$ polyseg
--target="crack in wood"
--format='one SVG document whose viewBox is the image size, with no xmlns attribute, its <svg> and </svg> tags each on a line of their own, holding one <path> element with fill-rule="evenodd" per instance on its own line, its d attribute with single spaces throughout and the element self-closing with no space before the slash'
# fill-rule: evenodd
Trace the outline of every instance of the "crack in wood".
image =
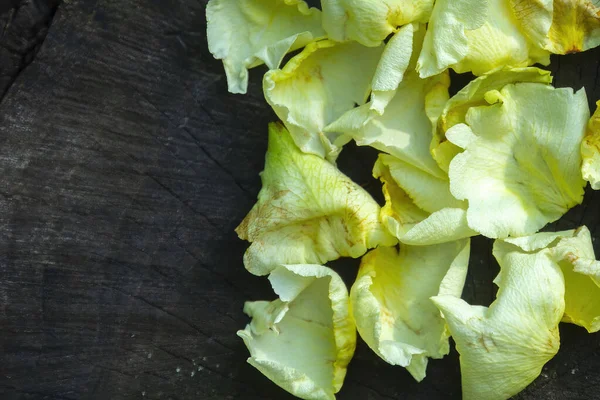
<svg viewBox="0 0 600 400">
<path fill-rule="evenodd" d="M 381 398 L 385 399 L 389 399 L 396 400 L 396 397 L 393 397 L 385 394 L 371 386 L 360 381 L 356 380 L 355 379 L 352 383 L 357 384 L 355 385 L 361 386 L 367 389 Z"/>
<path fill-rule="evenodd" d="M 199 328 L 194 324 L 188 321 L 184 318 L 142 297 L 137 295 L 131 294 L 121 289 L 115 287 L 104 285 L 100 285 L 102 286 L 120 293 L 124 295 L 145 303 L 155 309 L 179 321 L 198 333 L 202 336 L 226 349 L 232 351 L 236 351 L 231 348 L 213 336 Z"/>
<path fill-rule="evenodd" d="M 206 148 L 203 143 L 198 140 L 197 138 L 186 126 L 176 123 L 170 115 L 162 110 L 152 102 L 141 92 L 137 88 L 130 86 L 139 96 L 162 116 L 173 126 L 183 131 L 192 139 L 195 144 L 203 153 L 210 160 L 219 168 L 227 174 L 231 178 L 233 182 L 244 194 L 248 198 L 253 200 L 256 198 L 245 188 L 244 188 L 232 172 L 223 166 Z M 212 116 L 202 105 L 201 108 L 213 123 L 214 119 Z"/>
<path fill-rule="evenodd" d="M 7 78 L 4 82 L 0 82 L 0 105 L 10 89 L 19 77 L 34 60 L 39 50 L 44 42 L 53 20 L 62 0 L 52 0 L 48 1 L 38 0 L 12 0 L 1 7 L 0 12 L 9 11 L 0 39 L 0 62 L 0 76 Z M 6 58 L 10 59 L 12 66 L 5 70 L 7 63 Z M 2 49 L 11 56 L 2 55 Z"/>
</svg>

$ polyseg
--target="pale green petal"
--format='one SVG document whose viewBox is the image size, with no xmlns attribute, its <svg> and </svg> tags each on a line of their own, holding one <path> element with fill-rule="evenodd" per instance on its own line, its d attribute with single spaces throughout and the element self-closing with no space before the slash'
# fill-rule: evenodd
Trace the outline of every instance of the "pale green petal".
<svg viewBox="0 0 600 400">
<path fill-rule="evenodd" d="M 477 233 L 468 227 L 466 215 L 466 210 L 459 208 L 445 208 L 431 214 L 425 219 L 413 225 L 400 225 L 397 220 L 393 220 L 387 219 L 387 227 L 402 243 L 414 245 L 425 245 L 441 243 L 477 235 Z"/>
<path fill-rule="evenodd" d="M 341 133 L 348 142 L 353 131 L 360 130 L 372 119 L 383 114 L 386 107 L 394 97 L 399 86 L 403 80 L 413 54 L 413 42 L 421 40 L 424 34 L 424 28 L 414 24 L 409 24 L 400 29 L 387 43 L 375 71 L 371 85 L 370 101 L 355 108 L 349 110 L 325 128 L 325 132 Z"/>
<path fill-rule="evenodd" d="M 371 108 L 379 114 L 383 114 L 385 108 L 394 96 L 398 87 L 403 80 L 406 71 L 413 55 L 413 45 L 415 41 L 419 44 L 423 40 L 425 29 L 416 24 L 408 24 L 400 29 L 387 43 L 377 67 L 372 83 L 371 102 Z"/>
<path fill-rule="evenodd" d="M 495 281 L 499 287 L 497 298 L 489 307 L 473 306 L 454 296 L 439 296 L 431 298 L 445 317 L 460 356 L 463 400 L 504 400 L 519 392 L 539 375 L 544 364 L 557 353 L 559 346 L 559 335 L 558 326 L 564 310 L 564 282 L 560 269 L 546 251 L 532 255 L 521 253 L 517 247 L 498 240 L 494 246 L 494 253 L 501 267 L 501 272 Z"/>
<path fill-rule="evenodd" d="M 461 149 L 466 149 L 468 146 L 476 141 L 478 137 L 471 129 L 467 124 L 460 123 L 451 127 L 446 133 L 446 138 L 452 143 Z"/>
<path fill-rule="evenodd" d="M 450 194 L 448 180 L 430 175 L 402 161 L 391 156 L 382 154 L 376 162 L 373 173 L 375 177 L 382 181 L 386 203 L 381 212 L 381 219 L 386 228 L 403 243 L 413 245 L 426 245 L 443 243 L 473 236 L 478 234 L 468 227 L 466 216 L 466 203 L 457 200 Z"/>
<path fill-rule="evenodd" d="M 519 28 L 523 31 L 539 46 L 557 54 L 569 54 L 584 51 L 600 45 L 600 4 L 595 0 L 509 0 L 515 16 L 519 24 Z"/>
<path fill-rule="evenodd" d="M 410 71 L 393 91 L 393 95 L 382 114 L 376 107 L 377 93 L 373 92 L 372 99 L 369 103 L 348 112 L 326 129 L 342 133 L 346 136 L 353 138 L 357 144 L 362 146 L 367 145 L 388 153 L 434 176 L 443 178 L 447 175 L 437 165 L 430 154 L 429 149 L 432 138 L 432 114 L 438 113 L 437 109 L 439 105 L 448 99 L 449 75 L 445 73 L 432 78 L 420 79 L 414 71 Z M 417 34 L 415 40 L 422 40 L 422 34 Z"/>
<path fill-rule="evenodd" d="M 385 46 L 369 48 L 354 42 L 339 44 L 329 40 L 324 40 L 311 43 L 299 54 L 294 57 L 280 70 L 272 70 L 265 74 L 263 85 L 265 98 L 289 130 L 296 144 L 304 152 L 335 159 L 339 150 L 334 144 L 339 135 L 333 132 L 324 133 L 324 128 L 356 105 L 361 105 L 366 102 L 371 90 L 371 82 Z"/>
<path fill-rule="evenodd" d="M 504 239 L 505 241 L 520 247 L 525 252 L 536 252 L 548 250 L 554 259 L 560 266 L 564 275 L 565 283 L 565 314 L 563 320 L 585 327 L 589 332 L 596 332 L 600 330 L 600 262 L 596 260 L 590 233 L 587 227 L 583 226 L 579 229 L 552 233 L 540 233 L 525 237 Z"/>
<path fill-rule="evenodd" d="M 552 22 L 554 4 L 554 0 L 507 0 L 512 11 L 519 29 L 529 38 L 532 43 L 536 44 L 544 49 L 549 41 L 548 35 Z"/>
<path fill-rule="evenodd" d="M 428 358 L 441 358 L 449 352 L 448 333 L 444 322 L 438 310 L 429 298 L 434 295 L 445 294 L 460 297 L 466 276 L 469 257 L 469 239 L 430 246 L 401 246 L 399 254 L 394 247 L 382 247 L 372 251 L 363 257 L 357 278 L 351 290 L 350 298 L 352 311 L 359 333 L 372 350 L 388 363 L 405 367 L 418 382 L 425 377 Z"/>
<path fill-rule="evenodd" d="M 278 68 L 286 53 L 302 47 L 317 38 L 324 37 L 325 33 L 321 26 L 321 13 L 318 9 L 309 8 L 303 0 L 210 0 L 206 8 L 208 48 L 215 58 L 223 60 L 228 83 L 229 91 L 233 93 L 246 93 L 248 81 L 248 69 L 264 63 L 271 69 Z"/>
<path fill-rule="evenodd" d="M 474 106 L 487 105 L 485 97 L 488 92 L 494 90 L 499 90 L 503 87 L 509 84 L 522 83 L 528 82 L 533 83 L 545 83 L 550 84 L 552 81 L 552 77 L 549 71 L 533 67 L 528 67 L 524 68 L 506 68 L 496 70 L 475 79 L 470 82 L 453 96 L 445 105 L 440 117 L 440 126 L 442 133 L 456 124 L 466 122 L 466 116 L 468 109 Z"/>
<path fill-rule="evenodd" d="M 417 65 L 417 70 L 422 78 L 437 75 L 449 67 L 461 61 L 468 52 L 469 46 L 465 31 L 478 29 L 486 23 L 488 1 L 454 0 L 437 0 L 433 9 L 424 43 Z M 470 18 L 464 18 L 467 14 Z"/>
<path fill-rule="evenodd" d="M 373 92 L 369 103 L 351 110 L 325 129 L 338 132 L 353 139 L 361 146 L 368 145 L 385 152 L 404 162 L 411 171 L 401 185 L 420 186 L 419 178 L 447 181 L 447 174 L 439 168 L 431 156 L 429 149 L 432 138 L 432 124 L 436 123 L 443 104 L 448 100 L 449 75 L 445 73 L 432 78 L 420 79 L 413 69 L 424 33 L 424 29 L 407 25 L 392 39 L 388 45 L 406 30 L 414 33 L 412 45 L 415 49 L 406 74 L 393 80 L 388 87 L 393 96 L 383 102 L 377 97 L 383 92 Z M 432 201 L 431 197 L 416 195 L 424 202 Z M 436 206 L 430 207 L 417 204 L 429 212 L 429 208 L 440 209 Z M 405 189 L 413 196 L 411 187 Z M 384 107 L 378 107 L 382 102 Z M 386 158 L 391 161 L 395 158 Z M 376 76 L 387 75 L 383 73 Z M 405 46 L 410 44 L 406 41 Z"/>
<path fill-rule="evenodd" d="M 559 241 L 552 250 L 562 269 L 565 280 L 565 314 L 563 320 L 582 326 L 592 333 L 600 330 L 600 262 L 596 260 L 590 233 L 586 226 L 572 232 L 571 237 L 566 237 Z"/>
<path fill-rule="evenodd" d="M 532 67 L 524 68 L 508 68 L 496 70 L 475 79 L 453 96 L 443 107 L 436 124 L 430 148 L 433 157 L 441 168 L 447 172 L 451 161 L 461 150 L 445 137 L 447 131 L 455 125 L 466 122 L 466 115 L 469 109 L 475 106 L 486 105 L 485 94 L 492 90 L 499 90 L 507 84 L 525 82 L 552 83 L 552 77 L 548 71 Z"/>
<path fill-rule="evenodd" d="M 404 233 L 417 224 L 427 218 L 429 214 L 418 207 L 414 203 L 408 195 L 395 181 L 391 175 L 388 167 L 383 163 L 381 159 L 378 159 L 374 167 L 373 176 L 382 182 L 382 189 L 385 199 L 385 205 L 381 211 L 381 218 L 383 223 L 390 232 L 401 239 L 404 235 Z"/>
<path fill-rule="evenodd" d="M 281 298 L 272 302 L 259 301 L 246 303 L 243 311 L 253 319 L 245 329 L 237 333 L 244 341 L 251 355 L 247 361 L 276 384 L 301 399 L 330 400 L 336 399 L 334 394 L 341 389 L 348 365 L 353 355 L 356 343 L 356 332 L 354 322 L 349 312 L 349 302 L 347 289 L 340 277 L 333 271 L 326 267 L 318 265 L 282 265 L 273 270 L 269 278 L 274 290 Z"/>
<path fill-rule="evenodd" d="M 582 172 L 583 178 L 590 183 L 593 190 L 600 190 L 600 101 L 598 101 L 596 111 L 589 121 L 586 135 L 582 143 L 581 149 L 582 159 L 583 157 Z"/>
<path fill-rule="evenodd" d="M 296 147 L 287 130 L 277 123 L 269 126 L 269 143 L 264 170 L 261 177 L 263 185 L 256 204 L 236 230 L 240 238 L 252 242 L 244 257 L 245 266 L 251 272 L 258 275 L 268 274 L 278 264 L 324 263 L 344 256 L 359 258 L 370 248 L 380 245 L 393 245 L 397 241 L 385 231 L 379 220 L 380 207 L 365 190 L 343 174 L 331 164 L 318 156 L 303 153 Z"/>
<path fill-rule="evenodd" d="M 323 25 L 329 37 L 334 40 L 339 41 L 353 40 L 370 47 L 380 45 L 384 39 L 397 30 L 398 27 L 414 22 L 424 23 L 428 20 L 434 1 L 429 0 L 322 0 L 323 18 Z"/>
<path fill-rule="evenodd" d="M 429 151 L 432 134 L 431 122 L 426 112 L 426 102 L 433 99 L 447 97 L 447 87 L 449 80 L 446 74 L 442 74 L 427 80 L 422 80 L 410 74 L 406 80 L 401 83 L 396 94 L 388 105 L 383 115 L 377 115 L 368 111 L 369 104 L 363 106 L 346 113 L 343 117 L 327 128 L 334 130 L 354 139 L 359 146 L 370 146 L 387 153 L 431 175 L 442 178 L 448 175 L 439 168 Z M 364 111 L 363 116 L 359 115 L 360 111 Z"/>
<path fill-rule="evenodd" d="M 541 232 L 528 236 L 512 237 L 503 239 L 504 242 L 510 243 L 521 248 L 523 250 L 527 252 L 534 252 L 545 248 L 555 244 L 555 242 L 566 236 L 571 236 L 573 231 L 569 229 L 568 231 L 552 232 Z"/>
<path fill-rule="evenodd" d="M 434 134 L 439 123 L 440 117 L 441 117 L 445 107 L 449 100 L 449 94 L 448 92 L 450 84 L 450 79 L 449 72 L 445 72 L 434 77 L 425 79 L 433 79 L 436 84 L 426 95 L 425 104 L 425 111 L 430 121 Z"/>
<path fill-rule="evenodd" d="M 547 85 L 535 83 L 510 84 L 498 91 L 489 91 L 485 97 L 489 105 L 470 108 L 465 119 L 472 131 L 468 138 L 458 139 L 465 129 L 455 130 L 449 139 L 461 144 L 467 143 L 465 151 L 455 156 L 450 165 L 449 172 L 451 193 L 458 199 L 468 200 L 467 218 L 470 228 L 488 237 L 497 238 L 528 235 L 536 232 L 548 223 L 558 220 L 568 209 L 582 202 L 585 182 L 581 177 L 581 161 L 580 148 L 589 114 L 584 90 L 575 93 L 570 89 L 555 89 Z"/>
<path fill-rule="evenodd" d="M 399 159 L 389 155 L 381 154 L 378 161 L 387 167 L 392 178 L 408 195 L 412 200 L 416 206 L 428 213 L 432 213 L 448 207 L 453 208 L 460 208 L 465 206 L 465 202 L 458 200 L 450 193 L 448 180 L 447 176 L 439 175 L 434 176 Z"/>
<path fill-rule="evenodd" d="M 549 53 L 532 44 L 525 35 L 516 27 L 512 12 L 505 0 L 437 0 L 429 22 L 429 26 L 417 67 L 422 78 L 438 74 L 449 67 L 460 73 L 470 71 L 477 75 L 481 75 L 497 68 L 505 66 L 521 67 L 539 63 L 547 65 L 549 61 Z"/>
</svg>

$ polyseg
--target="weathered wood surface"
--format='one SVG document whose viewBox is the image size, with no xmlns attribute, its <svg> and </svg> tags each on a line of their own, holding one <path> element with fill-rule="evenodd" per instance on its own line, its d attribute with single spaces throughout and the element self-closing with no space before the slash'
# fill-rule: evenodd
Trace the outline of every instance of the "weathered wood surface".
<svg viewBox="0 0 600 400">
<path fill-rule="evenodd" d="M 0 103 L 0 399 L 291 399 L 246 363 L 247 350 L 234 333 L 248 322 L 241 310 L 244 300 L 273 299 L 267 280 L 246 274 L 241 260 L 245 246 L 232 231 L 252 205 L 260 187 L 258 173 L 262 168 L 266 146 L 266 126 L 275 117 L 261 97 L 259 71 L 253 72 L 248 96 L 228 95 L 222 67 L 207 51 L 204 15 L 205 0 L 65 0 L 61 4 L 29 0 L 0 16 L 0 92 L 7 90 Z M 403 369 L 383 364 L 361 341 L 339 399 L 460 399 L 460 372 L 456 353 L 430 364 L 426 381 L 417 385 Z M 600 335 L 588 335 L 580 328 L 564 325 L 561 329 L 563 348 L 519 399 L 597 399 L 600 380 Z M 599 50 L 553 60 L 558 86 L 586 87 L 590 101 L 600 98 Z M 477 304 L 489 304 L 495 292 L 491 280 L 496 272 L 488 241 L 477 237 L 473 242 L 472 267 L 464 298 Z M 588 193 L 585 201 L 556 225 L 563 230 L 586 222 L 597 240 L 600 236 L 600 193 Z M 351 147 L 342 154 L 341 168 L 372 190 L 379 188 L 369 175 L 374 152 Z M 356 260 L 331 263 L 350 282 L 356 272 Z"/>
</svg>

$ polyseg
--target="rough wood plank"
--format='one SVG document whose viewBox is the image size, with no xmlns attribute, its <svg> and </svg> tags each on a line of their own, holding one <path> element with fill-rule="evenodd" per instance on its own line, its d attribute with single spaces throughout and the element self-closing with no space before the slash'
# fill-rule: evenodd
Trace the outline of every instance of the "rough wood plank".
<svg viewBox="0 0 600 400">
<path fill-rule="evenodd" d="M 6 0 L 0 4 L 0 59 L 0 101 L 17 77 L 33 60 L 45 38 L 60 0 Z"/>
<path fill-rule="evenodd" d="M 262 98 L 259 70 L 253 71 L 248 96 L 228 95 L 221 65 L 207 52 L 203 1 L 167 0 L 158 1 L 70 0 L 59 7 L 45 41 L 32 63 L 20 72 L 0 105 L 0 232 L 0 345 L 3 355 L 0 370 L 0 398 L 13 399 L 291 399 L 246 363 L 247 350 L 234 333 L 248 321 L 241 311 L 244 300 L 273 298 L 266 280 L 245 273 L 241 260 L 245 246 L 232 231 L 252 205 L 260 186 L 258 173 L 262 168 L 266 146 L 266 124 L 275 118 Z M 361 342 L 339 399 L 455 399 L 460 397 L 460 373 L 456 353 L 431 364 L 426 381 L 419 385 L 402 369 L 385 365 Z M 574 326 L 562 326 L 562 350 L 520 399 L 569 399 L 594 398 L 598 380 L 600 338 Z M 591 101 L 600 98 L 598 51 L 560 58 L 553 65 L 558 85 L 586 86 Z M 472 267 L 464 298 L 485 305 L 493 299 L 495 266 L 490 260 L 490 240 L 475 238 Z M 574 209 L 555 226 L 565 229 L 586 222 L 596 238 L 600 237 L 600 195 L 589 193 L 583 206 Z M 368 170 L 375 153 L 350 146 L 342 155 L 340 166 L 357 180 L 377 190 Z M 356 272 L 357 261 L 333 262 L 349 283 Z M 363 156 L 363 164 L 353 162 Z"/>
</svg>

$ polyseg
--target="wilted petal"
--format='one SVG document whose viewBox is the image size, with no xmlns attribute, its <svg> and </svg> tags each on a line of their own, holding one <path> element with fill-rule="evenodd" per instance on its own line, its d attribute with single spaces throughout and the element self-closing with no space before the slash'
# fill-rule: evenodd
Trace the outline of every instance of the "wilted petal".
<svg viewBox="0 0 600 400">
<path fill-rule="evenodd" d="M 437 123 L 434 127 L 434 133 L 431 145 L 431 152 L 433 157 L 444 171 L 448 172 L 450 162 L 454 156 L 460 152 L 460 148 L 447 140 L 446 133 L 449 129 L 460 123 L 465 123 L 468 110 L 473 107 L 487 104 L 485 100 L 486 93 L 492 90 L 498 90 L 508 84 L 525 82 L 552 83 L 552 77 L 549 71 L 531 67 L 525 68 L 512 68 L 498 69 L 473 80 L 463 88 L 444 104 Z"/>
<path fill-rule="evenodd" d="M 497 240 L 494 246 L 494 254 L 502 269 L 495 282 L 499 287 L 496 300 L 489 307 L 473 306 L 454 296 L 438 296 L 432 298 L 446 320 L 460 356 L 463 400 L 504 400 L 519 392 L 539 375 L 545 363 L 557 353 L 559 346 L 559 336 L 558 325 L 564 312 L 564 283 L 562 273 L 547 251 L 533 255 L 521 253 L 519 247 Z"/>
<path fill-rule="evenodd" d="M 373 47 L 366 47 L 354 42 L 341 44 L 328 40 L 311 43 L 299 54 L 290 60 L 282 69 L 269 71 L 264 77 L 263 86 L 265 97 L 278 116 L 284 123 L 300 149 L 305 152 L 334 159 L 340 150 L 334 145 L 339 135 L 334 132 L 325 133 L 324 128 L 354 106 L 365 104 L 371 90 L 371 82 L 385 46 Z"/>
<path fill-rule="evenodd" d="M 238 335 L 243 339 L 252 356 L 247 361 L 276 384 L 292 394 L 303 399 L 326 400 L 333 400 L 343 384 L 347 366 L 353 355 L 356 342 L 356 332 L 354 322 L 350 316 L 348 294 L 345 284 L 335 272 L 326 267 L 318 265 L 282 265 L 273 270 L 269 279 L 279 299 L 269 303 L 265 301 L 249 302 L 245 304 L 244 311 L 253 319 L 244 330 L 238 331 Z"/>
<path fill-rule="evenodd" d="M 587 130 L 581 146 L 581 152 L 583 160 L 582 167 L 582 174 L 584 179 L 590 183 L 593 190 L 600 190 L 600 101 L 598 101 L 596 111 L 589 121 Z"/>
<path fill-rule="evenodd" d="M 466 215 L 466 203 L 455 199 L 449 191 L 449 183 L 447 177 L 434 176 L 409 164 L 391 156 L 381 154 L 378 159 L 373 170 L 374 176 L 382 181 L 386 203 L 381 212 L 381 219 L 386 228 L 403 243 L 414 245 L 426 245 L 443 243 L 473 236 L 478 234 L 468 227 Z"/>
<path fill-rule="evenodd" d="M 421 77 L 428 77 L 438 74 L 446 69 L 451 68 L 460 73 L 470 71 L 477 76 L 503 66 L 522 67 L 538 63 L 549 64 L 549 53 L 530 42 L 514 23 L 511 9 L 505 0 L 437 0 L 429 22 L 429 26 L 417 67 Z"/>
<path fill-rule="evenodd" d="M 510 4 L 521 29 L 540 47 L 556 54 L 566 54 L 584 51 L 600 45 L 600 4 L 593 0 L 510 0 Z"/>
<path fill-rule="evenodd" d="M 555 262 L 559 264 L 564 275 L 565 283 L 565 312 L 563 320 L 585 327 L 589 332 L 596 332 L 600 330 L 600 262 L 596 260 L 590 233 L 587 227 L 583 226 L 578 229 L 552 233 L 548 232 L 540 233 L 525 237 L 504 239 L 505 241 L 520 247 L 525 252 L 535 253 L 548 250 Z"/>
<path fill-rule="evenodd" d="M 405 367 L 418 382 L 425 377 L 428 358 L 441 358 L 449 352 L 448 333 L 444 320 L 429 297 L 437 295 L 450 295 L 460 297 L 466 276 L 469 257 L 469 239 L 464 240 L 431 246 L 411 246 L 401 245 L 399 254 L 394 247 L 382 247 L 372 251 L 363 257 L 357 279 L 351 290 L 351 307 L 360 335 L 371 348 L 388 363 Z"/>
<path fill-rule="evenodd" d="M 370 102 L 349 111 L 325 129 L 338 132 L 355 140 L 358 145 L 368 145 L 390 154 L 435 176 L 447 175 L 436 165 L 429 152 L 432 128 L 432 114 L 438 113 L 436 107 L 448 100 L 449 75 L 445 73 L 432 78 L 420 79 L 410 66 L 407 72 L 389 84 L 386 91 L 373 90 Z M 410 65 L 414 66 L 424 33 L 424 28 L 416 30 L 414 35 L 415 49 Z M 412 32 L 412 25 L 407 25 L 393 37 L 386 47 L 382 60 L 394 65 L 394 58 L 385 56 L 394 40 L 406 30 Z M 409 56 L 413 43 L 406 41 L 403 48 L 397 48 L 396 53 L 404 52 Z M 385 72 L 375 76 L 396 76 Z M 385 102 L 381 99 L 385 92 Z M 373 84 L 374 89 L 380 85 Z"/>
<path fill-rule="evenodd" d="M 557 221 L 568 209 L 582 202 L 585 182 L 581 176 L 581 160 L 580 148 L 589 116 L 586 97 L 583 89 L 575 94 L 571 88 L 558 89 L 539 83 L 506 84 L 500 91 L 489 91 L 485 96 L 486 105 L 470 108 L 466 116 L 467 125 L 456 125 L 446 133 L 446 137 L 457 146 L 464 146 L 465 151 L 453 157 L 449 170 L 451 192 L 457 199 L 468 200 L 467 218 L 470 228 L 488 237 L 497 238 L 533 234 L 550 222 Z"/>
<path fill-rule="evenodd" d="M 248 69 L 264 63 L 271 69 L 277 69 L 286 53 L 304 46 L 313 40 L 325 35 L 321 25 L 321 13 L 318 9 L 309 8 L 303 0 L 210 0 L 206 8 L 207 26 L 207 36 L 209 49 L 215 58 L 223 60 L 228 83 L 229 91 L 233 93 L 246 93 L 248 81 Z"/>
<path fill-rule="evenodd" d="M 263 185 L 256 204 L 236 230 L 240 238 L 252 242 L 244 257 L 245 266 L 251 272 L 258 275 L 268 274 L 275 266 L 282 264 L 324 263 L 343 256 L 360 257 L 370 248 L 380 245 L 393 245 L 396 241 L 385 230 L 379 221 L 380 207 L 365 190 L 339 171 L 336 167 L 318 156 L 302 153 L 295 145 L 287 130 L 278 124 L 271 124 L 269 130 L 269 143 L 264 170 L 261 177 Z"/>
<path fill-rule="evenodd" d="M 329 37 L 334 40 L 341 41 L 354 40 L 366 46 L 378 46 L 387 37 L 401 26 L 414 22 L 426 23 L 433 7 L 434 0 L 322 0 L 323 18 L 323 25 Z"/>
</svg>

